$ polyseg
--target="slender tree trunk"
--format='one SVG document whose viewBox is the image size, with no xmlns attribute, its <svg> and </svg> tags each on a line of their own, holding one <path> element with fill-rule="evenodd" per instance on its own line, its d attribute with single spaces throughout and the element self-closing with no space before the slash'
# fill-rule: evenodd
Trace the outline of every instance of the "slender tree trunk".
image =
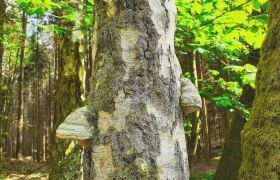
<svg viewBox="0 0 280 180">
<path fill-rule="evenodd" d="M 280 7 L 279 0 L 271 0 L 270 2 L 268 32 L 262 47 L 260 61 L 258 65 L 258 70 L 256 80 L 256 95 L 253 104 L 249 120 L 246 124 L 241 138 L 242 156 L 242 161 L 239 173 L 239 179 L 279 179 L 280 175 L 280 170 L 279 166 L 280 158 L 280 110 L 279 105 L 280 107 L 280 90 L 280 63 L 279 59 L 280 53 L 279 49 L 280 47 Z"/>
<path fill-rule="evenodd" d="M 92 32 L 91 34 L 92 29 L 88 30 L 86 37 L 85 35 L 86 46 L 87 52 L 86 50 L 85 67 L 84 65 L 85 69 L 85 96 L 87 97 L 90 91 L 90 79 L 92 72 L 91 74 L 92 70 L 92 42 L 91 44 L 92 38 L 91 40 Z"/>
<path fill-rule="evenodd" d="M 23 12 L 22 17 L 22 32 L 21 47 L 20 62 L 20 66 L 19 85 L 19 99 L 18 118 L 17 137 L 17 143 L 16 154 L 17 158 L 22 158 L 23 154 L 22 155 L 23 147 L 23 133 L 24 117 L 24 113 L 23 109 L 24 103 L 24 68 L 25 50 L 26 29 L 27 23 L 27 17 L 25 13 L 26 12 Z"/>
<path fill-rule="evenodd" d="M 4 0 L 0 0 L 0 126 L 1 124 L 0 134 L 1 136 L 6 132 L 2 132 L 5 131 L 5 122 L 7 121 L 4 121 L 4 104 L 5 104 L 3 96 L 4 95 L 2 89 L 3 83 L 4 81 L 2 71 L 2 66 L 4 54 L 4 47 L 3 43 L 4 37 L 4 26 L 6 5 Z M 1 137 L 0 139 L 0 153 L 2 153 L 3 149 L 2 149 L 4 145 L 4 142 Z"/>
<path fill-rule="evenodd" d="M 9 57 L 8 65 L 9 69 L 10 77 L 7 79 L 6 80 L 5 84 L 7 85 L 8 89 L 8 91 L 6 92 L 9 97 L 13 97 L 14 82 L 17 66 L 17 58 L 15 63 L 15 64 L 12 68 L 11 60 L 11 56 L 13 55 L 10 50 Z M 9 117 L 8 119 L 9 115 L 11 118 L 9 119 L 13 119 L 11 113 L 10 113 L 13 106 L 14 99 L 12 98 L 6 98 L 8 99 L 4 99 L 4 108 L 3 113 L 5 124 L 5 132 L 11 132 L 11 121 L 13 120 L 8 121 Z M 6 149 L 7 157 L 11 157 L 12 156 L 11 153 L 12 152 L 11 147 L 11 136 L 6 136 L 5 139 L 5 145 Z M 17 56 L 18 52 L 17 51 L 16 56 L 17 57 L 19 56 Z M 14 73 L 11 73 L 12 72 Z"/>
<path fill-rule="evenodd" d="M 200 112 L 197 112 L 192 115 L 192 119 L 191 124 L 192 124 L 190 141 L 188 143 L 188 149 L 190 165 L 194 158 L 197 154 L 198 147 L 200 139 L 201 127 Z M 199 59 L 199 57 L 197 53 L 195 52 L 193 52 L 192 63 L 191 62 L 192 68 L 192 75 L 194 78 L 195 79 L 194 82 L 195 87 L 198 89 L 198 77 L 199 79 L 198 73 L 197 66 Z"/>
<path fill-rule="evenodd" d="M 210 150 L 211 145 L 210 144 L 209 129 L 208 122 L 207 111 L 207 107 L 205 98 L 202 98 L 202 108 L 203 106 L 202 110 L 203 124 L 204 140 L 204 148 L 206 164 L 209 165 L 210 165 L 210 161 L 211 157 Z"/>
<path fill-rule="evenodd" d="M 203 139 L 204 145 L 204 149 L 206 164 L 209 165 L 210 163 L 210 152 L 209 135 L 209 129 L 208 124 L 207 109 L 206 102 L 205 98 L 202 98 L 202 108 L 201 115 L 202 127 Z M 202 62 L 204 61 L 199 53 L 197 60 L 197 64 L 196 62 L 198 68 L 197 69 L 198 78 L 201 80 L 204 80 L 203 67 Z M 202 86 L 200 85 L 199 85 L 198 89 L 202 90 Z"/>
<path fill-rule="evenodd" d="M 28 150 L 26 151 L 28 151 L 27 155 L 33 158 L 32 156 L 33 140 L 32 131 L 33 133 L 33 123 L 32 121 L 33 117 L 32 110 L 33 112 L 33 108 L 32 104 L 33 106 L 32 91 L 32 82 L 30 83 L 28 88 L 30 93 L 29 94 L 28 106 L 29 110 L 29 117 L 28 124 L 29 122 L 28 131 L 28 138 L 27 136 L 28 140 L 27 139 L 28 146 Z"/>
<path fill-rule="evenodd" d="M 94 165 L 92 166 L 91 179 L 189 179 L 188 165 L 181 110 L 179 101 L 180 95 L 180 82 L 181 68 L 174 52 L 174 37 L 176 9 L 174 0 L 146 0 L 142 1 L 132 0 L 130 1 L 95 1 L 96 8 L 95 21 L 95 31 L 93 37 L 95 44 L 93 51 L 94 62 L 90 97 L 88 106 L 93 116 L 92 122 L 98 130 L 98 135 L 94 134 L 94 141 L 92 147 L 92 156 Z"/>
<path fill-rule="evenodd" d="M 32 113 L 32 143 L 33 141 L 32 146 L 32 153 L 33 161 L 36 161 L 37 159 L 36 155 L 37 149 L 36 150 L 37 142 L 37 131 L 36 124 L 37 120 L 36 122 L 37 112 L 37 106 L 36 89 L 36 81 L 34 81 L 32 82 L 33 86 L 32 90 L 33 92 L 32 94 L 33 98 L 32 96 L 33 101 L 32 106 L 33 104 Z"/>
<path fill-rule="evenodd" d="M 3 84 L 2 67 L 4 52 L 4 47 L 3 43 L 4 37 L 4 29 L 5 13 L 6 7 L 5 0 L 0 0 L 0 90 L 3 88 L 1 88 Z M 2 99 L 2 91 L 0 94 L 0 103 Z"/>
</svg>

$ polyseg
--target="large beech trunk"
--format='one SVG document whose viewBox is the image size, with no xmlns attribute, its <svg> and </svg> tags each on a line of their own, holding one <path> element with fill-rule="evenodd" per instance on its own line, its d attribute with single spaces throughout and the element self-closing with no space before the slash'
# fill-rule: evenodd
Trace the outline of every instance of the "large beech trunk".
<svg viewBox="0 0 280 180">
<path fill-rule="evenodd" d="M 145 0 L 141 1 L 133 0 L 128 1 L 118 0 L 97 0 L 96 2 L 95 26 L 93 38 L 93 72 L 91 90 L 88 101 L 88 107 L 93 115 L 92 120 L 93 126 L 99 131 L 94 133 L 91 156 L 93 163 L 90 177 L 94 179 L 189 179 L 187 156 L 182 118 L 182 113 L 179 100 L 181 92 L 180 82 L 181 68 L 174 52 L 174 36 L 176 12 L 175 0 Z"/>
<path fill-rule="evenodd" d="M 280 175 L 280 168 L 279 164 L 280 160 L 280 110 L 279 106 L 280 104 L 280 70 L 280 60 L 279 62 L 280 50 L 280 5 L 279 0 L 270 0 L 270 13 L 269 11 L 270 18 L 268 28 L 267 36 L 263 44 L 261 56 L 258 66 L 258 70 L 256 80 L 256 95 L 253 104 L 249 120 L 246 124 L 241 138 L 242 156 L 242 161 L 239 173 L 239 178 L 242 179 L 279 179 Z"/>
</svg>

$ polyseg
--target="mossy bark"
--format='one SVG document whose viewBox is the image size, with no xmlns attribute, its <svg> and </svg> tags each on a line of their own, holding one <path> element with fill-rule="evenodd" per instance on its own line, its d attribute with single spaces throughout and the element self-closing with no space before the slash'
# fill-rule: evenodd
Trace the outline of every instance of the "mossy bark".
<svg viewBox="0 0 280 180">
<path fill-rule="evenodd" d="M 245 126 L 244 130 L 242 133 L 242 161 L 239 173 L 239 179 L 254 179 L 259 180 L 265 179 L 278 180 L 280 177 L 280 110 L 280 63 L 279 59 L 280 55 L 280 0 L 270 0 L 270 9 L 269 13 L 270 17 L 269 22 L 267 36 L 263 44 L 260 62 L 259 61 L 256 83 L 256 96 L 254 100 L 251 114 L 248 122 Z"/>
<path fill-rule="evenodd" d="M 104 179 L 189 179 L 187 156 L 183 127 L 182 123 L 182 113 L 179 102 L 180 94 L 180 81 L 181 69 L 174 51 L 174 37 L 176 9 L 174 0 L 145 0 L 141 1 L 133 0 L 129 1 L 117 0 L 100 0 L 95 2 L 96 9 L 95 20 L 93 56 L 94 57 L 91 90 L 88 101 L 88 105 L 92 113 L 98 116 L 93 123 L 99 131 L 98 135 L 94 135 L 93 150 L 92 156 L 94 164 L 92 168 L 92 177 L 99 180 Z"/>
<path fill-rule="evenodd" d="M 224 146 L 220 162 L 215 175 L 214 179 L 217 180 L 225 180 L 223 179 L 232 180 L 237 180 L 238 178 L 238 173 L 241 163 L 242 156 L 241 151 L 241 132 L 243 129 L 246 122 L 246 118 L 242 117 L 240 113 L 237 113 L 231 124 L 231 126 L 225 140 Z M 249 107 L 251 107 L 250 103 L 254 102 L 253 101 L 254 93 L 255 93 L 253 89 L 248 85 L 243 89 L 243 93 L 240 100 L 241 102 L 246 104 Z"/>
<path fill-rule="evenodd" d="M 82 70 L 82 59 L 80 58 L 79 49 L 80 45 L 78 40 L 73 34 L 72 30 L 75 24 L 65 20 L 60 20 L 60 25 L 69 28 L 66 32 L 57 37 L 58 41 L 58 74 L 57 87 L 55 101 L 56 101 L 55 108 L 54 126 L 52 130 L 52 139 L 51 150 L 50 167 L 49 171 L 50 179 L 54 180 L 69 179 L 77 179 L 81 177 L 81 173 L 80 169 L 81 165 L 81 147 L 76 145 L 71 148 L 71 152 L 67 154 L 66 151 L 73 143 L 70 145 L 71 141 L 66 141 L 55 138 L 55 133 L 57 128 L 65 119 L 69 114 L 77 108 L 83 105 L 81 97 L 83 91 L 82 82 L 82 77 L 80 73 Z"/>
</svg>

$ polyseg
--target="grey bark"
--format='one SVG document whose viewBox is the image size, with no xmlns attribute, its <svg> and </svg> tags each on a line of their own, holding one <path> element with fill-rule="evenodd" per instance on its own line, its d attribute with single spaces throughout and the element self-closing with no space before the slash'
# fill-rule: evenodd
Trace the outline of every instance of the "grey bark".
<svg viewBox="0 0 280 180">
<path fill-rule="evenodd" d="M 139 1 L 133 0 L 129 1 L 117 0 L 100 0 L 95 2 L 96 7 L 93 52 L 93 72 L 90 97 L 88 101 L 88 106 L 94 118 L 91 121 L 99 133 L 94 136 L 92 148 L 93 149 L 92 158 L 94 163 L 91 172 L 95 179 L 188 179 L 189 175 L 184 131 L 182 124 L 182 111 L 180 105 L 180 82 L 181 68 L 174 52 L 174 37 L 176 9 L 174 0 L 147 0 Z"/>
</svg>

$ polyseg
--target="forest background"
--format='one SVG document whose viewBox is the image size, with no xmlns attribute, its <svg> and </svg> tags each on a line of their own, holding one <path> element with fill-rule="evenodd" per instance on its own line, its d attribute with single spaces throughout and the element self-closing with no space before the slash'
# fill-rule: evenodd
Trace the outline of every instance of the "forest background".
<svg viewBox="0 0 280 180">
<path fill-rule="evenodd" d="M 85 102 L 90 89 L 89 85 L 92 69 L 92 49 L 94 45 L 92 38 L 94 22 L 94 1 L 88 0 L 55 1 L 47 0 L 0 0 L 0 126 L 0 146 L 1 160 L 8 159 L 23 159 L 38 162 L 48 162 L 50 166 L 50 176 L 57 178 L 61 177 L 69 179 L 80 176 L 81 147 L 74 142 L 61 141 L 54 138 L 54 133 L 59 124 L 75 109 L 82 106 Z M 175 37 L 176 52 L 185 76 L 193 81 L 203 99 L 203 108 L 201 112 L 184 117 L 184 125 L 188 147 L 189 161 L 192 167 L 198 160 L 205 159 L 206 164 L 210 165 L 214 157 L 219 157 L 222 153 L 216 149 L 224 150 L 217 174 L 223 174 L 222 170 L 226 168 L 222 161 L 227 162 L 231 158 L 231 162 L 236 162 L 226 167 L 232 170 L 233 176 L 239 168 L 241 155 L 240 144 L 240 133 L 248 118 L 254 95 L 256 68 L 259 57 L 259 51 L 265 36 L 268 17 L 267 12 L 268 4 L 267 0 L 176 0 L 178 12 L 177 25 Z M 232 138 L 229 144 L 224 140 Z M 235 152 L 234 156 L 230 156 L 231 151 Z M 6 167 L 1 165 L 0 170 Z"/>
</svg>

